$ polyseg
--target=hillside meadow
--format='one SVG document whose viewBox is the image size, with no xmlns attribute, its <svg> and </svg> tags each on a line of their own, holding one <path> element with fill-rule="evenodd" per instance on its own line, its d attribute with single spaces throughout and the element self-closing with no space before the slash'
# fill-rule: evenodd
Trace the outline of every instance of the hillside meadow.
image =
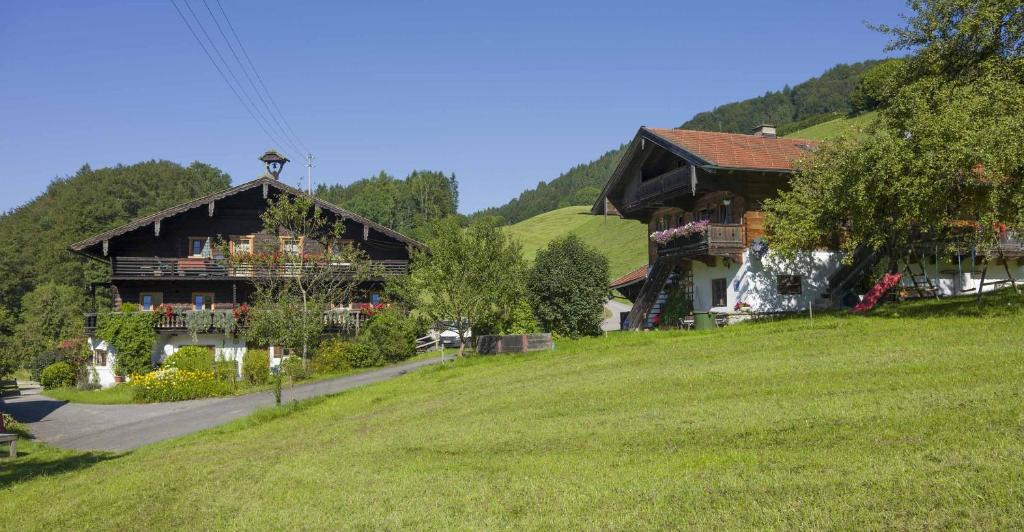
<svg viewBox="0 0 1024 532">
<path fill-rule="evenodd" d="M 1024 374 L 1024 331 L 1020 296 L 1004 292 L 976 309 L 972 298 L 889 306 L 870 316 L 829 315 L 733 326 L 708 332 L 623 333 L 576 341 L 559 341 L 555 351 L 513 356 L 471 358 L 324 399 L 260 414 L 230 425 L 118 455 L 83 455 L 29 444 L 24 455 L 0 468 L 0 516 L 24 529 L 314 528 L 725 528 L 963 528 L 1004 529 L 1024 527 L 1024 405 L 1020 399 Z"/>
<path fill-rule="evenodd" d="M 525 258 L 531 262 L 539 249 L 543 248 L 552 240 L 572 233 L 578 236 L 586 243 L 602 252 L 609 260 L 609 275 L 614 279 L 647 263 L 647 247 L 648 237 L 645 225 L 637 221 L 621 219 L 615 216 L 595 216 L 590 214 L 590 206 L 575 206 L 555 210 L 538 215 L 513 225 L 503 228 L 507 233 L 522 243 Z"/>
</svg>

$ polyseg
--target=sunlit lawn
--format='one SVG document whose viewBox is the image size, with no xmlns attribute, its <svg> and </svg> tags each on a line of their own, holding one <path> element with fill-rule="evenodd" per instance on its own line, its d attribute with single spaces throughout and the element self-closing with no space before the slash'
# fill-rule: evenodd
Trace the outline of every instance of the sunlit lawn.
<svg viewBox="0 0 1024 532">
<path fill-rule="evenodd" d="M 1018 297 L 1005 293 L 987 299 L 982 313 L 968 300 L 893 305 L 870 317 L 822 316 L 696 332 L 623 333 L 579 341 L 559 341 L 554 352 L 475 358 L 416 371 L 395 380 L 358 389 L 279 415 L 268 414 L 96 462 L 96 456 L 72 464 L 67 472 L 23 481 L 34 453 L 56 452 L 36 449 L 0 469 L 0 481 L 21 480 L 0 490 L 0 515 L 22 527 L 39 529 L 304 528 L 717 528 L 942 528 L 1009 529 L 1024 527 L 1024 317 Z"/>
</svg>

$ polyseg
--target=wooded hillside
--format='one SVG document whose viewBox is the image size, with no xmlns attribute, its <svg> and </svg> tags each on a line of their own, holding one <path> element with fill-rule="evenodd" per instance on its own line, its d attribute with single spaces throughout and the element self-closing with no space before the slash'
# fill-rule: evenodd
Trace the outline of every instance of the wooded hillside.
<svg viewBox="0 0 1024 532">
<path fill-rule="evenodd" d="M 74 255 L 67 250 L 70 244 L 148 214 L 229 187 L 230 177 L 217 168 L 197 162 L 185 167 L 169 161 L 150 161 L 94 170 L 86 164 L 72 176 L 55 179 L 42 195 L 0 217 L 0 307 L 16 310 L 23 295 L 39 284 L 51 281 L 84 289 L 88 281 L 101 281 L 106 274 L 101 264 Z"/>
<path fill-rule="evenodd" d="M 779 126 L 781 134 L 812 126 L 817 123 L 833 120 L 852 111 L 851 96 L 862 74 L 878 61 L 866 61 L 849 65 L 841 64 L 830 69 L 820 76 L 791 87 L 739 102 L 725 104 L 710 111 L 699 113 L 679 127 L 686 129 L 747 133 L 758 123 L 771 123 Z M 512 224 L 542 213 L 568 206 L 590 204 L 594 201 L 624 152 L 625 144 L 588 163 L 578 165 L 549 182 L 541 181 L 537 187 L 526 191 L 504 205 L 480 211 L 473 216 L 497 216 L 502 222 Z"/>
</svg>

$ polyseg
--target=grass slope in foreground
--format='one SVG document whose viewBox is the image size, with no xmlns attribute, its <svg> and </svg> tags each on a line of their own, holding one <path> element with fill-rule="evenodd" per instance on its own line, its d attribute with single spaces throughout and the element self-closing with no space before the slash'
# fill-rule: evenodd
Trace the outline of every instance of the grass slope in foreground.
<svg viewBox="0 0 1024 532">
<path fill-rule="evenodd" d="M 615 216 L 595 216 L 590 214 L 590 206 L 573 206 L 559 209 L 541 214 L 505 228 L 508 233 L 522 243 L 525 256 L 531 262 L 539 249 L 543 248 L 553 239 L 574 233 L 587 243 L 602 252 L 609 260 L 609 274 L 614 279 L 647 263 L 647 241 L 646 226 L 638 221 L 621 219 Z"/>
<path fill-rule="evenodd" d="M 11 484 L 24 457 L 0 468 L 0 512 L 19 527 L 40 529 L 303 528 L 680 528 L 1019 528 L 1024 525 L 1024 405 L 1021 400 L 1024 377 L 1024 329 L 1020 296 L 1004 293 L 986 300 L 988 311 L 978 314 L 970 298 L 891 306 L 870 317 L 827 315 L 699 332 L 637 333 L 559 343 L 556 352 L 480 358 L 428 369 L 311 404 L 285 416 L 263 416 L 123 455 L 82 461 L 81 469 Z"/>
</svg>

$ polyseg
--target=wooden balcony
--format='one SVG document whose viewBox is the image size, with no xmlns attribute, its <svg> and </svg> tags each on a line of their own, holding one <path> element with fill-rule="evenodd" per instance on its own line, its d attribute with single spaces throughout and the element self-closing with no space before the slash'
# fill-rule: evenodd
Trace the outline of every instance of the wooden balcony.
<svg viewBox="0 0 1024 532">
<path fill-rule="evenodd" d="M 1013 232 L 1008 232 L 998 240 L 997 246 L 1004 256 L 1008 258 L 1024 258 L 1024 238 Z"/>
<path fill-rule="evenodd" d="M 745 230 L 744 224 L 710 224 L 706 232 L 702 234 L 676 238 L 670 241 L 665 245 L 658 248 L 658 256 L 677 257 L 726 256 L 741 254 L 746 247 Z"/>
<path fill-rule="evenodd" d="M 356 335 L 371 316 L 359 309 L 343 310 L 324 311 L 323 318 L 326 332 Z M 157 332 L 172 333 L 183 333 L 188 332 L 187 323 L 183 312 L 187 309 L 183 308 L 170 315 L 160 313 L 155 316 L 154 328 Z M 88 313 L 84 314 L 85 322 L 85 333 L 91 337 L 97 329 L 98 314 L 94 313 Z M 244 318 L 238 322 L 238 329 L 244 331 L 247 324 Z M 212 327 L 208 332 L 216 333 L 220 331 Z M 216 310 L 213 312 L 231 312 L 231 310 Z"/>
<path fill-rule="evenodd" d="M 667 196 L 680 190 L 688 190 L 691 186 L 690 170 L 686 167 L 671 171 L 640 183 L 636 190 L 625 200 L 626 210 L 630 210 L 641 207 L 650 202 Z"/>
<path fill-rule="evenodd" d="M 205 258 L 140 257 L 111 257 L 112 280 L 132 280 L 136 279 L 155 280 L 202 279 L 211 280 L 234 279 L 249 279 L 267 275 L 296 274 L 301 266 L 297 264 L 283 264 L 271 266 L 230 265 L 225 259 Z M 371 260 L 375 270 L 374 279 L 406 274 L 408 270 L 408 260 Z M 337 269 L 338 275 L 352 275 L 353 267 L 348 263 L 338 263 L 331 266 Z"/>
</svg>

